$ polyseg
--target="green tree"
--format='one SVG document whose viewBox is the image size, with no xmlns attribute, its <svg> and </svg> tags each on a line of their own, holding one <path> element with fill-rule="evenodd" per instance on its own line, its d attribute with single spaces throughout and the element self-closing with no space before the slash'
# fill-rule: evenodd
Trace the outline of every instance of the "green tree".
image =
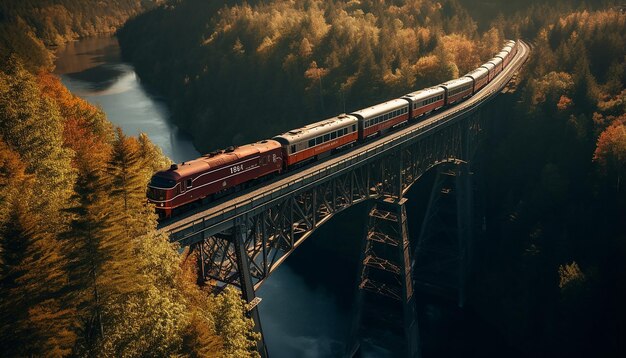
<svg viewBox="0 0 626 358">
<path fill-rule="evenodd" d="M 258 357 L 259 355 L 256 349 L 256 341 L 258 338 L 258 334 L 253 332 L 254 323 L 251 318 L 246 318 L 243 314 L 245 305 L 238 291 L 232 288 L 228 287 L 224 292 L 215 298 L 216 323 L 217 331 L 224 341 L 224 357 Z"/>
</svg>

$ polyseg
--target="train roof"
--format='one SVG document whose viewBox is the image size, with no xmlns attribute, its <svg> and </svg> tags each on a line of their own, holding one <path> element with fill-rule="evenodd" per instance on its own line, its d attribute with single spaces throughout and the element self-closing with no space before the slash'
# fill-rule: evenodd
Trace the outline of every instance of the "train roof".
<svg viewBox="0 0 626 358">
<path fill-rule="evenodd" d="M 413 101 L 419 100 L 430 97 L 440 95 L 445 93 L 444 89 L 440 87 L 429 87 L 431 88 L 424 89 L 409 93 L 402 97 L 402 98 L 407 99 Z"/>
<path fill-rule="evenodd" d="M 503 62 L 503 59 L 499 57 L 495 57 L 491 59 L 487 62 L 490 63 L 491 63 L 495 65 L 499 64 Z"/>
<path fill-rule="evenodd" d="M 334 117 L 325 120 L 310 124 L 300 128 L 294 129 L 280 135 L 279 135 L 272 138 L 282 143 L 292 143 L 310 139 L 326 133 L 331 132 L 352 124 L 357 124 L 358 120 L 357 118 L 349 114 L 341 114 L 341 115 Z"/>
<path fill-rule="evenodd" d="M 408 107 L 409 103 L 406 99 L 394 99 L 389 101 L 385 102 L 366 108 L 356 111 L 349 113 L 351 114 L 365 119 L 389 112 L 390 111 L 405 107 Z"/>
<path fill-rule="evenodd" d="M 472 79 L 467 77 L 463 77 L 448 81 L 444 83 L 440 84 L 440 86 L 450 89 L 470 83 L 472 83 Z"/>
<path fill-rule="evenodd" d="M 263 140 L 258 142 L 235 147 L 231 147 L 221 150 L 214 151 L 199 158 L 173 165 L 167 170 L 157 172 L 154 176 L 172 180 L 177 180 L 184 177 L 207 171 L 207 170 L 236 162 L 241 159 L 252 156 L 256 154 L 261 154 L 276 149 L 281 148 L 281 144 L 274 140 Z"/>
<path fill-rule="evenodd" d="M 495 64 L 490 62 L 487 62 L 483 64 L 482 63 L 481 67 L 486 69 L 489 70 L 494 68 L 495 66 Z"/>
<path fill-rule="evenodd" d="M 509 52 L 503 51 L 499 52 L 499 53 L 494 56 L 503 60 L 509 56 Z"/>
<path fill-rule="evenodd" d="M 478 67 L 464 76 L 474 78 L 474 80 L 488 75 L 489 70 L 483 67 Z"/>
</svg>

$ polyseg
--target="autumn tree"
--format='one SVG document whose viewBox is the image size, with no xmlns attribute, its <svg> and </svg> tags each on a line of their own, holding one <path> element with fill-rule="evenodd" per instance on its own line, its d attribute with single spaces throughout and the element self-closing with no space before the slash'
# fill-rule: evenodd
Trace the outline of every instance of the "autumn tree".
<svg viewBox="0 0 626 358">
<path fill-rule="evenodd" d="M 42 95 L 34 77 L 24 69 L 20 60 L 14 58 L 5 65 L 5 70 L 0 75 L 0 134 L 10 148 L 16 151 L 26 165 L 26 172 L 34 175 L 35 183 L 33 188 L 35 201 L 31 204 L 48 218 L 47 223 L 51 226 L 53 231 L 59 230 L 59 225 L 63 223 L 61 209 L 67 206 L 71 193 L 74 180 L 76 175 L 70 164 L 72 153 L 63 147 L 63 124 L 57 108 L 52 102 Z"/>
<path fill-rule="evenodd" d="M 35 181 L 32 175 L 25 174 L 19 156 L 8 148 L 4 142 L 0 140 L 0 185 L 2 208 L 0 219 L 0 342 L 4 353 L 12 356 L 25 355 L 65 355 L 70 354 L 75 338 L 72 328 L 72 306 L 66 304 L 67 275 L 64 265 L 63 246 L 44 224 L 46 220 L 40 213 L 32 208 Z"/>
<path fill-rule="evenodd" d="M 254 325 L 252 319 L 241 316 L 245 308 L 244 302 L 241 298 L 240 293 L 234 289 L 229 287 L 224 293 L 216 297 L 215 301 L 216 309 L 216 314 L 215 318 L 217 331 L 224 341 L 224 357 L 259 357 L 259 353 L 256 350 L 256 342 L 259 337 L 257 333 L 253 333 L 252 329 Z"/>
<path fill-rule="evenodd" d="M 600 166 L 601 169 L 608 175 L 615 177 L 616 183 L 616 190 L 620 192 L 622 178 L 626 169 L 626 127 L 623 121 L 616 120 L 614 124 L 611 125 L 600 134 L 597 143 L 593 158 Z"/>
</svg>

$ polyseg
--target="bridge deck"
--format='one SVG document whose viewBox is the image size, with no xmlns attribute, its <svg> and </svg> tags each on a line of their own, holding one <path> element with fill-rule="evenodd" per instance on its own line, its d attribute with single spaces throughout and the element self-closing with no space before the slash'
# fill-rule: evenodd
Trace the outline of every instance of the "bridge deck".
<svg viewBox="0 0 626 358">
<path fill-rule="evenodd" d="M 398 146 L 418 139 L 455 122 L 476 110 L 481 105 L 496 96 L 506 85 L 528 57 L 530 49 L 524 42 L 520 41 L 519 51 L 508 67 L 494 80 L 466 101 L 436 114 L 425 120 L 408 126 L 387 135 L 350 149 L 321 161 L 317 162 L 264 183 L 232 195 L 206 206 L 161 223 L 158 230 L 171 234 L 189 230 L 194 231 L 194 226 L 200 226 L 210 235 L 223 231 L 233 226 L 235 218 L 243 214 L 253 214 L 261 210 L 274 201 L 317 184 L 334 176 L 339 175 L 352 166 L 361 165 Z M 185 235 L 171 239 L 187 244 Z"/>
</svg>

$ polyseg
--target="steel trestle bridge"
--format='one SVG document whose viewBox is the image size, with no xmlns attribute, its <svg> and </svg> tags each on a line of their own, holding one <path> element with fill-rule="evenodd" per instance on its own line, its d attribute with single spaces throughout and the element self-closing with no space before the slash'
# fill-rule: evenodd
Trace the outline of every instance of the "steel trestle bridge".
<svg viewBox="0 0 626 358">
<path fill-rule="evenodd" d="M 417 123 L 413 123 L 394 132 L 300 169 L 232 195 L 195 212 L 161 223 L 159 231 L 169 234 L 170 239 L 199 253 L 199 266 L 202 277 L 219 288 L 231 285 L 239 287 L 245 300 L 251 304 L 250 315 L 254 319 L 257 331 L 262 332 L 255 291 L 288 256 L 318 228 L 339 212 L 363 201 L 372 200 L 360 263 L 359 306 L 364 292 L 385 296 L 400 303 L 403 309 L 408 356 L 420 356 L 413 297 L 414 285 L 453 291 L 460 306 L 465 302 L 467 279 L 472 256 L 472 187 L 470 166 L 486 122 L 479 109 L 500 93 L 529 57 L 530 47 L 519 40 L 519 51 L 506 68 L 495 79 L 469 99 Z M 419 238 L 414 238 L 415 244 L 409 246 L 404 195 L 423 174 L 437 166 L 437 176 Z M 455 206 L 453 234 L 448 231 L 448 242 L 436 234 L 441 204 L 447 200 Z M 358 337 L 361 315 L 357 312 L 352 336 Z M 257 345 L 263 357 L 268 355 L 262 338 Z M 347 355 L 352 355 L 359 348 L 357 341 Z"/>
</svg>

